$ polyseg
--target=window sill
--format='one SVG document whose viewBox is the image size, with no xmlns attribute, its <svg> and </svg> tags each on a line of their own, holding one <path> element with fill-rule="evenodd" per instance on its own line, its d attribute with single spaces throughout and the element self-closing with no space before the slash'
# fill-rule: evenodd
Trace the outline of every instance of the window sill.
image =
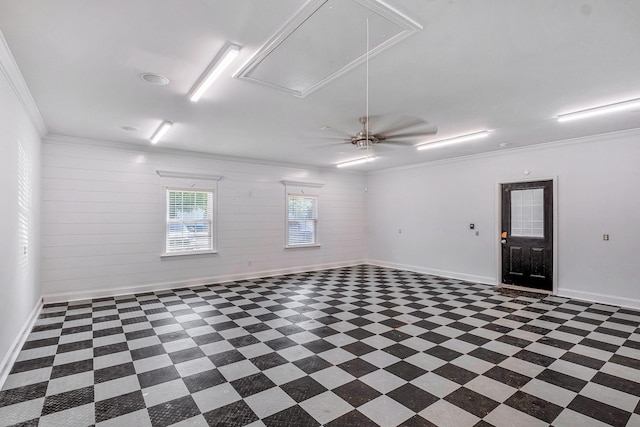
<svg viewBox="0 0 640 427">
<path fill-rule="evenodd" d="M 314 248 L 321 247 L 321 244 L 317 243 L 318 244 L 305 244 L 297 245 L 285 246 L 285 249 L 289 249 L 308 248 Z"/>
<path fill-rule="evenodd" d="M 192 256 L 207 255 L 211 255 L 218 254 L 218 251 L 212 250 L 214 251 L 195 251 L 191 252 L 169 253 L 162 253 L 159 258 L 166 258 L 187 257 Z"/>
</svg>

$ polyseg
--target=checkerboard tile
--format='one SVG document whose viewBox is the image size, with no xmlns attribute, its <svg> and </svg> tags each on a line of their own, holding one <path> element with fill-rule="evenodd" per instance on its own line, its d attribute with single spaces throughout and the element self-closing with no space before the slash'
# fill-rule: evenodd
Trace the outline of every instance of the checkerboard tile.
<svg viewBox="0 0 640 427">
<path fill-rule="evenodd" d="M 640 312 L 553 296 L 504 294 L 486 285 L 365 265 L 183 289 L 45 305 L 0 393 L 0 426 L 142 426 L 197 425 L 242 426 L 401 426 L 602 425 L 625 426 L 640 425 Z"/>
</svg>

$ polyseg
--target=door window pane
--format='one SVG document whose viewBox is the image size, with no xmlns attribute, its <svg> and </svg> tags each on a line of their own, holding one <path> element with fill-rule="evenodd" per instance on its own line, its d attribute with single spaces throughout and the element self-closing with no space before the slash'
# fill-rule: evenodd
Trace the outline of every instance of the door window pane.
<svg viewBox="0 0 640 427">
<path fill-rule="evenodd" d="M 544 193 L 544 189 L 517 190 L 511 191 L 511 235 L 518 237 L 544 237 L 544 222 L 543 218 L 544 204 L 543 197 Z"/>
</svg>

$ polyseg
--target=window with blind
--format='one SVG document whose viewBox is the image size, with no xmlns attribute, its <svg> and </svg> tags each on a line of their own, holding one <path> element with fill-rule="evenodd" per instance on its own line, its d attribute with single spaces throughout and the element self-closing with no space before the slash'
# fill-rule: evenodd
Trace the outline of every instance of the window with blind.
<svg viewBox="0 0 640 427">
<path fill-rule="evenodd" d="M 214 252 L 214 218 L 213 191 L 202 191 L 167 189 L 166 199 L 166 236 L 165 253 L 169 255 L 176 255 L 207 252 Z"/>
<path fill-rule="evenodd" d="M 318 219 L 317 214 L 318 198 L 317 196 L 298 194 L 288 194 L 287 203 L 288 207 L 287 222 L 287 246 L 290 247 L 310 245 L 318 245 L 317 232 L 317 223 Z"/>
</svg>

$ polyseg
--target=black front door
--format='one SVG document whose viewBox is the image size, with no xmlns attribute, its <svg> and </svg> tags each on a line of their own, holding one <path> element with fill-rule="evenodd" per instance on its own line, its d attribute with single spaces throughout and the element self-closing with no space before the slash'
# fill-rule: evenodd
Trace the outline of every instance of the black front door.
<svg viewBox="0 0 640 427">
<path fill-rule="evenodd" d="M 545 290 L 552 291 L 553 253 L 553 210 L 552 181 L 539 181 L 533 182 L 502 184 L 502 233 L 501 237 L 502 251 L 502 283 Z"/>
</svg>

